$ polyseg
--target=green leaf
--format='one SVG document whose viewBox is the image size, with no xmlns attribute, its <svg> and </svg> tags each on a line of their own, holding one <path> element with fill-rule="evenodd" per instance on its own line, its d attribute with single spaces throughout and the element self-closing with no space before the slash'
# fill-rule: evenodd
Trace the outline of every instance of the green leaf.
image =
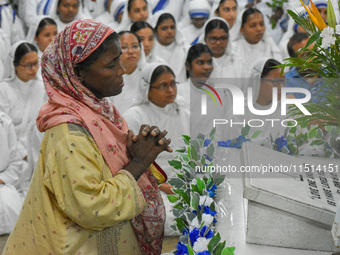
<svg viewBox="0 0 340 255">
<path fill-rule="evenodd" d="M 295 127 L 293 127 L 289 129 L 289 133 L 295 133 L 297 129 L 296 125 Z"/>
<path fill-rule="evenodd" d="M 197 139 L 200 139 L 204 141 L 205 140 L 205 136 L 201 133 L 200 132 L 197 136 Z"/>
<path fill-rule="evenodd" d="M 176 224 L 178 229 L 180 233 L 183 233 L 184 228 L 185 230 L 186 225 L 183 219 L 179 218 L 175 218 Z"/>
<path fill-rule="evenodd" d="M 226 247 L 222 250 L 221 255 L 234 255 L 235 247 Z"/>
<path fill-rule="evenodd" d="M 183 206 L 183 204 L 179 203 L 174 206 L 172 207 L 175 209 L 182 210 L 186 207 Z M 176 216 L 175 213 L 174 215 Z"/>
<path fill-rule="evenodd" d="M 242 128 L 241 133 L 242 136 L 245 137 L 249 134 L 250 128 L 249 124 L 248 126 L 247 124 L 246 126 Z"/>
<path fill-rule="evenodd" d="M 187 255 L 194 255 L 194 253 L 193 249 L 189 246 L 188 245 L 188 250 L 189 254 Z"/>
<path fill-rule="evenodd" d="M 329 0 L 327 2 L 327 22 L 329 26 L 335 29 L 336 25 L 336 18 L 332 4 L 333 3 Z"/>
<path fill-rule="evenodd" d="M 195 146 L 191 146 L 191 150 L 190 155 L 193 160 L 197 161 L 198 159 L 198 155 L 197 150 Z"/>
<path fill-rule="evenodd" d="M 200 195 L 203 195 L 203 191 L 205 188 L 205 186 L 204 181 L 199 178 L 197 178 L 197 185 Z"/>
<path fill-rule="evenodd" d="M 182 188 L 185 184 L 180 178 L 172 178 L 168 180 L 167 183 L 168 183 L 178 189 Z"/>
<path fill-rule="evenodd" d="M 254 130 L 253 136 L 252 134 L 251 139 L 254 139 L 258 137 L 262 132 L 262 130 L 256 130 L 255 132 Z"/>
<path fill-rule="evenodd" d="M 320 37 L 321 32 L 319 31 L 318 31 L 312 35 L 309 39 L 307 43 L 304 48 L 307 48 L 314 43 L 316 42 L 314 41 L 317 41 Z"/>
<path fill-rule="evenodd" d="M 182 163 L 179 161 L 175 160 L 171 160 L 167 162 L 171 165 L 169 166 L 171 166 L 176 169 L 181 169 L 182 167 Z"/>
<path fill-rule="evenodd" d="M 218 244 L 213 251 L 213 254 L 221 254 L 222 251 L 225 246 L 226 242 L 226 241 L 223 242 Z"/>
<path fill-rule="evenodd" d="M 209 137 L 212 141 L 214 139 L 215 131 L 216 133 L 216 128 L 214 127 L 210 132 Z"/>
<path fill-rule="evenodd" d="M 186 150 L 184 147 L 183 149 L 179 149 L 174 152 L 177 152 L 184 153 Z"/>
<path fill-rule="evenodd" d="M 191 137 L 190 139 L 190 137 L 186 135 L 182 135 L 184 141 L 186 145 L 189 145 Z"/>
<path fill-rule="evenodd" d="M 209 157 L 213 157 L 215 148 L 214 147 L 213 143 L 210 143 L 210 144 L 207 149 L 207 153 Z"/>
<path fill-rule="evenodd" d="M 204 165 L 206 164 L 206 161 L 204 156 L 202 154 L 201 159 L 201 164 Z"/>
<path fill-rule="evenodd" d="M 317 133 L 318 129 L 318 127 L 316 126 L 312 128 L 308 131 L 308 136 L 310 139 L 315 137 Z"/>
<path fill-rule="evenodd" d="M 185 202 L 190 206 L 190 198 L 188 194 L 184 193 L 182 197 Z"/>
<path fill-rule="evenodd" d="M 175 195 L 169 195 L 167 196 L 169 200 L 171 203 L 176 203 L 174 202 L 178 201 L 179 197 Z"/>
<path fill-rule="evenodd" d="M 221 238 L 219 233 L 218 233 L 212 237 L 208 245 L 208 250 L 211 254 L 213 251 L 213 250 L 218 243 L 220 242 Z"/>
<path fill-rule="evenodd" d="M 195 194 L 196 193 L 192 194 L 191 201 L 191 207 L 196 210 L 198 209 L 199 203 L 199 197 L 197 193 Z"/>
<path fill-rule="evenodd" d="M 312 141 L 310 145 L 312 146 L 317 145 L 322 145 L 326 142 L 322 140 L 315 140 L 313 141 Z"/>
</svg>

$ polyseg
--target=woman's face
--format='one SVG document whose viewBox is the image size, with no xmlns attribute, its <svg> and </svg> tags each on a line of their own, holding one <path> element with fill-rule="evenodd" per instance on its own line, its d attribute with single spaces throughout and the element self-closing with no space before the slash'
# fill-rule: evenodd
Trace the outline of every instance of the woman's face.
<svg viewBox="0 0 340 255">
<path fill-rule="evenodd" d="M 213 56 L 216 58 L 222 57 L 225 52 L 228 44 L 228 35 L 226 31 L 222 29 L 218 28 L 211 30 L 207 35 L 205 39 L 205 41 L 207 45 L 211 50 L 213 52 Z"/>
<path fill-rule="evenodd" d="M 36 78 L 36 75 L 39 68 L 39 62 L 37 53 L 33 51 L 26 53 L 22 58 L 18 66 L 15 66 L 15 70 L 17 75 L 19 79 L 25 82 Z"/>
<path fill-rule="evenodd" d="M 222 18 L 226 20 L 228 23 L 230 28 L 232 28 L 236 20 L 237 14 L 237 5 L 235 1 L 236 0 L 228 0 L 221 4 L 217 12 L 217 15 Z"/>
<path fill-rule="evenodd" d="M 277 99 L 280 100 L 281 98 L 281 88 L 284 87 L 284 80 L 281 74 L 281 70 L 282 69 L 278 68 L 269 72 L 265 77 L 261 79 L 261 82 L 259 94 L 257 101 L 260 105 L 268 105 L 272 102 L 273 96 L 273 88 L 277 88 Z"/>
<path fill-rule="evenodd" d="M 209 53 L 203 52 L 200 56 L 196 58 L 192 61 L 191 66 L 187 64 L 186 66 L 190 74 L 190 77 L 193 78 L 198 78 L 205 79 L 205 80 L 209 78 L 213 70 L 212 57 Z"/>
<path fill-rule="evenodd" d="M 49 25 L 44 26 L 39 35 L 35 37 L 35 40 L 40 50 L 41 51 L 43 52 L 46 48 L 52 41 L 57 34 L 57 26 L 52 24 L 47 24 Z"/>
<path fill-rule="evenodd" d="M 168 20 L 164 20 L 157 28 L 156 34 L 158 39 L 159 43 L 165 46 L 169 45 L 174 41 L 176 33 L 176 26 L 173 20 L 171 19 L 166 19 Z"/>
<path fill-rule="evenodd" d="M 136 68 L 138 62 L 140 58 L 140 53 L 141 49 L 138 40 L 135 35 L 134 35 L 130 33 L 126 33 L 120 36 L 120 38 L 122 55 L 121 56 L 121 62 L 123 66 L 126 70 L 126 73 L 129 74 L 133 72 Z"/>
<path fill-rule="evenodd" d="M 75 18 L 78 12 L 79 8 L 79 0 L 61 0 L 60 4 L 58 5 L 57 10 L 60 20 L 64 23 L 68 23 L 72 22 Z"/>
<path fill-rule="evenodd" d="M 322 8 L 318 8 L 318 10 L 322 18 L 326 23 L 327 21 L 327 8 L 321 7 Z"/>
<path fill-rule="evenodd" d="M 244 36 L 246 41 L 250 44 L 255 44 L 262 40 L 266 28 L 265 26 L 263 18 L 260 12 L 249 15 L 246 22 L 243 27 L 241 27 L 240 31 Z"/>
<path fill-rule="evenodd" d="M 131 4 L 131 8 L 128 14 L 129 14 L 129 16 L 133 22 L 138 21 L 146 21 L 148 17 L 148 8 L 146 2 L 143 0 L 133 0 Z"/>
<path fill-rule="evenodd" d="M 203 27 L 208 18 L 204 17 L 199 17 L 195 18 L 191 18 L 191 21 L 194 26 L 199 29 Z"/>
<path fill-rule="evenodd" d="M 125 70 L 122 66 L 120 60 L 120 54 L 121 50 L 118 42 L 111 42 L 107 51 L 86 70 L 81 70 L 78 75 L 80 80 L 96 97 L 100 99 L 104 97 L 108 97 L 117 95 L 121 93 L 124 85 L 122 76 L 125 72 Z"/>
<path fill-rule="evenodd" d="M 177 88 L 174 75 L 170 73 L 162 73 L 156 80 L 156 81 L 151 84 L 150 87 L 148 95 L 149 100 L 156 105 L 162 108 L 171 103 L 175 100 L 177 93 Z"/>
<path fill-rule="evenodd" d="M 140 39 L 143 45 L 145 54 L 147 56 L 149 55 L 153 47 L 154 43 L 154 35 L 152 29 L 147 27 L 147 28 L 140 29 L 140 30 L 136 32 Z"/>
</svg>

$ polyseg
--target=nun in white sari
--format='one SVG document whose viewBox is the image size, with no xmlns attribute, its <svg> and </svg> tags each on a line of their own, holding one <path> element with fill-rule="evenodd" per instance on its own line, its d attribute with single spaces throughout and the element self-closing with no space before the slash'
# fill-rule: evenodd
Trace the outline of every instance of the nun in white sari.
<svg viewBox="0 0 340 255">
<path fill-rule="evenodd" d="M 62 31 L 66 26 L 68 24 L 75 20 L 87 18 L 92 18 L 83 6 L 81 0 L 71 0 L 71 2 L 64 3 L 65 0 L 41 0 L 37 8 L 37 15 L 48 15 L 54 19 L 57 25 L 58 32 Z M 71 11 L 64 7 L 65 4 L 72 6 Z"/>
<path fill-rule="evenodd" d="M 131 25 L 135 22 L 140 20 L 148 22 L 149 24 L 153 24 L 153 20 L 152 9 L 149 2 L 146 0 L 134 0 L 130 1 L 127 1 L 126 7 L 125 7 L 122 15 L 122 19 L 117 30 L 118 32 L 126 30 L 130 30 Z M 115 0 L 112 2 L 114 3 Z"/>
<path fill-rule="evenodd" d="M 138 84 L 141 79 L 141 70 L 145 63 L 145 56 L 139 37 L 134 33 L 130 31 L 121 31 L 119 34 L 120 38 L 122 55 L 121 56 L 121 63 L 127 72 L 123 75 L 124 85 L 122 92 L 119 95 L 108 98 L 117 108 L 122 114 L 138 101 L 141 96 L 141 92 L 140 87 Z"/>
<path fill-rule="evenodd" d="M 203 28 L 204 24 L 209 17 L 210 13 L 211 6 L 207 0 L 191 0 L 189 3 L 189 14 L 191 21 L 191 23 L 187 26 L 180 30 L 183 35 L 185 35 L 186 44 L 191 45 L 193 45 L 197 43 L 199 39 L 199 36 L 204 32 Z"/>
<path fill-rule="evenodd" d="M 215 1 L 212 7 L 212 13 L 211 17 L 218 17 L 222 18 L 226 21 L 227 21 L 229 28 L 229 42 L 233 42 L 241 38 L 240 33 L 241 21 L 239 13 L 242 13 L 242 8 L 239 7 L 238 2 L 237 0 L 215 0 Z"/>
<path fill-rule="evenodd" d="M 20 153 L 22 158 L 27 157 L 27 141 L 32 125 L 34 125 L 40 109 L 44 101 L 44 96 L 45 92 L 42 80 L 37 78 L 37 73 L 39 65 L 39 61 L 36 47 L 33 45 L 25 41 L 19 41 L 12 46 L 10 50 L 7 63 L 10 65 L 11 70 L 9 78 L 0 82 L 0 110 L 10 116 L 15 127 L 16 134 L 22 146 Z"/>
<path fill-rule="evenodd" d="M 251 126 L 250 133 L 251 133 L 257 130 L 261 130 L 259 137 L 271 137 L 275 138 L 283 136 L 286 128 L 281 123 L 286 117 L 285 115 L 281 115 L 281 88 L 284 87 L 284 81 L 285 81 L 281 75 L 281 68 L 277 68 L 276 66 L 282 64 L 276 60 L 265 58 L 259 58 L 256 62 L 251 70 L 249 79 L 248 94 L 251 90 L 252 95 L 249 102 L 245 104 L 245 116 L 239 115 L 239 118 L 245 119 L 245 122 Z M 241 133 L 242 127 L 235 127 L 230 131 L 235 132 L 230 137 L 238 137 Z"/>
<path fill-rule="evenodd" d="M 14 227 L 21 209 L 25 193 L 23 187 L 26 179 L 24 175 L 26 166 L 26 163 L 21 156 L 19 152 L 19 145 L 13 124 L 11 118 L 0 110 L 0 156 L 1 154 L 0 161 L 0 235 L 9 234 Z"/>
<path fill-rule="evenodd" d="M 123 13 L 126 7 L 128 1 L 126 0 L 114 0 L 109 4 L 107 0 L 105 3 L 105 9 L 106 11 L 95 18 L 98 22 L 101 22 L 109 26 L 114 29 L 118 28 L 120 23 L 121 23 Z"/>
<path fill-rule="evenodd" d="M 238 54 L 234 53 L 233 48 L 233 43 L 229 39 L 229 30 L 228 23 L 223 19 L 219 17 L 214 17 L 207 21 L 204 27 L 204 34 L 200 40 L 206 43 L 213 53 L 213 58 L 214 70 L 211 76 L 213 78 L 246 78 L 249 72 L 244 60 L 242 60 Z"/>
<path fill-rule="evenodd" d="M 189 45 L 185 45 L 185 41 L 180 33 L 176 27 L 176 22 L 174 18 L 170 13 L 166 13 L 162 11 L 158 11 L 155 16 L 155 24 L 154 28 L 156 35 L 157 40 L 155 42 L 153 53 L 154 54 L 162 58 L 164 62 L 168 64 L 170 68 L 175 72 L 176 78 L 178 82 L 183 82 L 186 80 L 185 69 L 186 49 Z"/>
<path fill-rule="evenodd" d="M 167 135 L 171 140 L 171 146 L 175 151 L 184 145 L 181 135 L 189 135 L 189 112 L 183 108 L 176 97 L 177 91 L 174 73 L 168 66 L 157 63 L 152 63 L 144 66 L 142 73 L 142 78 L 139 83 L 142 93 L 142 97 L 139 103 L 124 113 L 123 115 L 128 124 L 129 128 L 136 134 L 142 124 L 156 125 L 162 130 L 164 129 L 168 131 Z M 170 185 L 166 183 L 159 185 L 165 205 L 166 211 L 165 236 L 179 235 L 170 228 L 175 218 L 171 211 L 172 205 L 167 198 L 167 194 L 171 194 Z M 158 156 L 156 161 L 166 173 L 169 178 L 175 178 L 176 174 L 167 162 L 175 157 L 174 153 L 162 152 Z"/>
<path fill-rule="evenodd" d="M 267 57 L 268 58 L 273 58 L 279 61 L 283 60 L 282 59 L 281 52 L 280 50 L 271 37 L 267 36 L 265 33 L 266 28 L 262 14 L 260 11 L 254 8 L 249 8 L 243 13 L 242 18 L 241 30 L 240 30 L 244 37 L 234 43 L 234 47 L 233 49 L 247 65 L 249 70 L 259 58 Z"/>
</svg>

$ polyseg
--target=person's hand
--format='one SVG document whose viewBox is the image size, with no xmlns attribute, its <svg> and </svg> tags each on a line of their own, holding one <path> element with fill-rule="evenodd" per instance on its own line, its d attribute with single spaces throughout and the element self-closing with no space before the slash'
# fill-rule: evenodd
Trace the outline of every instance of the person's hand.
<svg viewBox="0 0 340 255">
<path fill-rule="evenodd" d="M 164 151 L 173 151 L 169 146 L 171 140 L 166 138 L 167 131 L 160 131 L 158 127 L 146 125 L 142 125 L 138 135 L 134 136 L 133 131 L 129 130 L 127 138 L 127 148 L 131 161 L 123 168 L 130 172 L 134 176 L 137 181 L 140 177 L 155 160 L 160 153 Z"/>
<path fill-rule="evenodd" d="M 150 127 L 149 125 L 142 125 L 140 128 L 140 133 L 144 136 L 150 135 L 155 137 L 160 134 L 160 132 L 159 128 L 154 126 Z M 138 135 L 134 135 L 132 138 L 132 141 L 135 142 L 138 140 Z M 169 152 L 173 152 L 173 149 L 169 146 L 167 146 L 166 149 Z M 163 145 L 164 140 L 162 139 L 161 139 L 158 141 L 159 145 Z"/>
<path fill-rule="evenodd" d="M 159 187 L 160 190 L 169 195 L 173 194 L 171 195 L 175 194 L 172 190 L 172 188 L 174 188 L 173 186 L 167 183 L 162 183 L 164 184 L 160 184 Z"/>
</svg>

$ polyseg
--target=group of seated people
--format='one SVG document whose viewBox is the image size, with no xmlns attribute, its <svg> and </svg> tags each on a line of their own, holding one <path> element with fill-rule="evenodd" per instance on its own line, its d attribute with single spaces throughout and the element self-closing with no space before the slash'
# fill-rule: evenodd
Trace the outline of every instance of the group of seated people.
<svg viewBox="0 0 340 255">
<path fill-rule="evenodd" d="M 246 93 L 248 87 L 253 87 L 253 104 L 256 109 L 269 109 L 273 99 L 272 88 L 277 87 L 276 99 L 280 100 L 282 86 L 302 87 L 311 91 L 313 102 L 322 103 L 322 93 L 318 89 L 321 83 L 313 83 L 298 71 L 298 67 L 294 67 L 290 70 L 284 70 L 288 83 L 274 81 L 283 78 L 280 66 L 285 58 L 299 56 L 297 51 L 305 46 L 309 37 L 284 11 L 288 8 L 297 8 L 296 1 L 287 1 L 281 14 L 278 18 L 279 8 L 274 14 L 264 1 L 208 0 L 100 0 L 92 1 L 70 0 L 26 0 L 11 4 L 6 0 L 0 0 L 0 137 L 2 138 L 0 146 L 0 193 L 11 185 L 18 194 L 18 199 L 0 197 L 6 206 L 1 208 L 8 219 L 0 223 L 0 235 L 10 232 L 13 227 L 39 156 L 39 149 L 43 134 L 38 131 L 35 124 L 40 108 L 48 99 L 40 70 L 40 60 L 44 51 L 57 34 L 68 24 L 75 20 L 85 18 L 97 20 L 110 26 L 119 33 L 121 46 L 121 63 L 125 70 L 123 93 L 109 99 L 122 114 L 130 127 L 136 134 L 141 124 L 157 125 L 161 130 L 166 129 L 174 148 L 182 146 L 181 135 L 188 134 L 195 136 L 198 132 L 207 134 L 211 128 L 204 128 L 211 118 L 203 118 L 194 109 L 199 108 L 202 83 L 213 84 L 215 78 L 234 79 L 242 91 Z M 217 110 L 225 119 L 232 118 L 230 93 L 220 94 L 225 105 Z M 217 137 L 224 140 L 240 136 L 240 130 L 222 127 L 217 130 Z M 175 176 L 167 162 L 175 156 L 164 151 L 159 157 L 159 163 L 170 178 Z M 264 128 L 262 136 L 283 134 L 284 130 Z M 323 0 L 314 2 L 322 14 L 327 7 L 326 2 Z M 283 119 L 278 106 L 272 117 Z M 166 193 L 172 192 L 165 183 L 159 188 Z M 297 93 L 289 96 L 298 98 L 302 95 Z M 246 112 L 245 116 L 251 119 L 251 114 Z"/>
</svg>

